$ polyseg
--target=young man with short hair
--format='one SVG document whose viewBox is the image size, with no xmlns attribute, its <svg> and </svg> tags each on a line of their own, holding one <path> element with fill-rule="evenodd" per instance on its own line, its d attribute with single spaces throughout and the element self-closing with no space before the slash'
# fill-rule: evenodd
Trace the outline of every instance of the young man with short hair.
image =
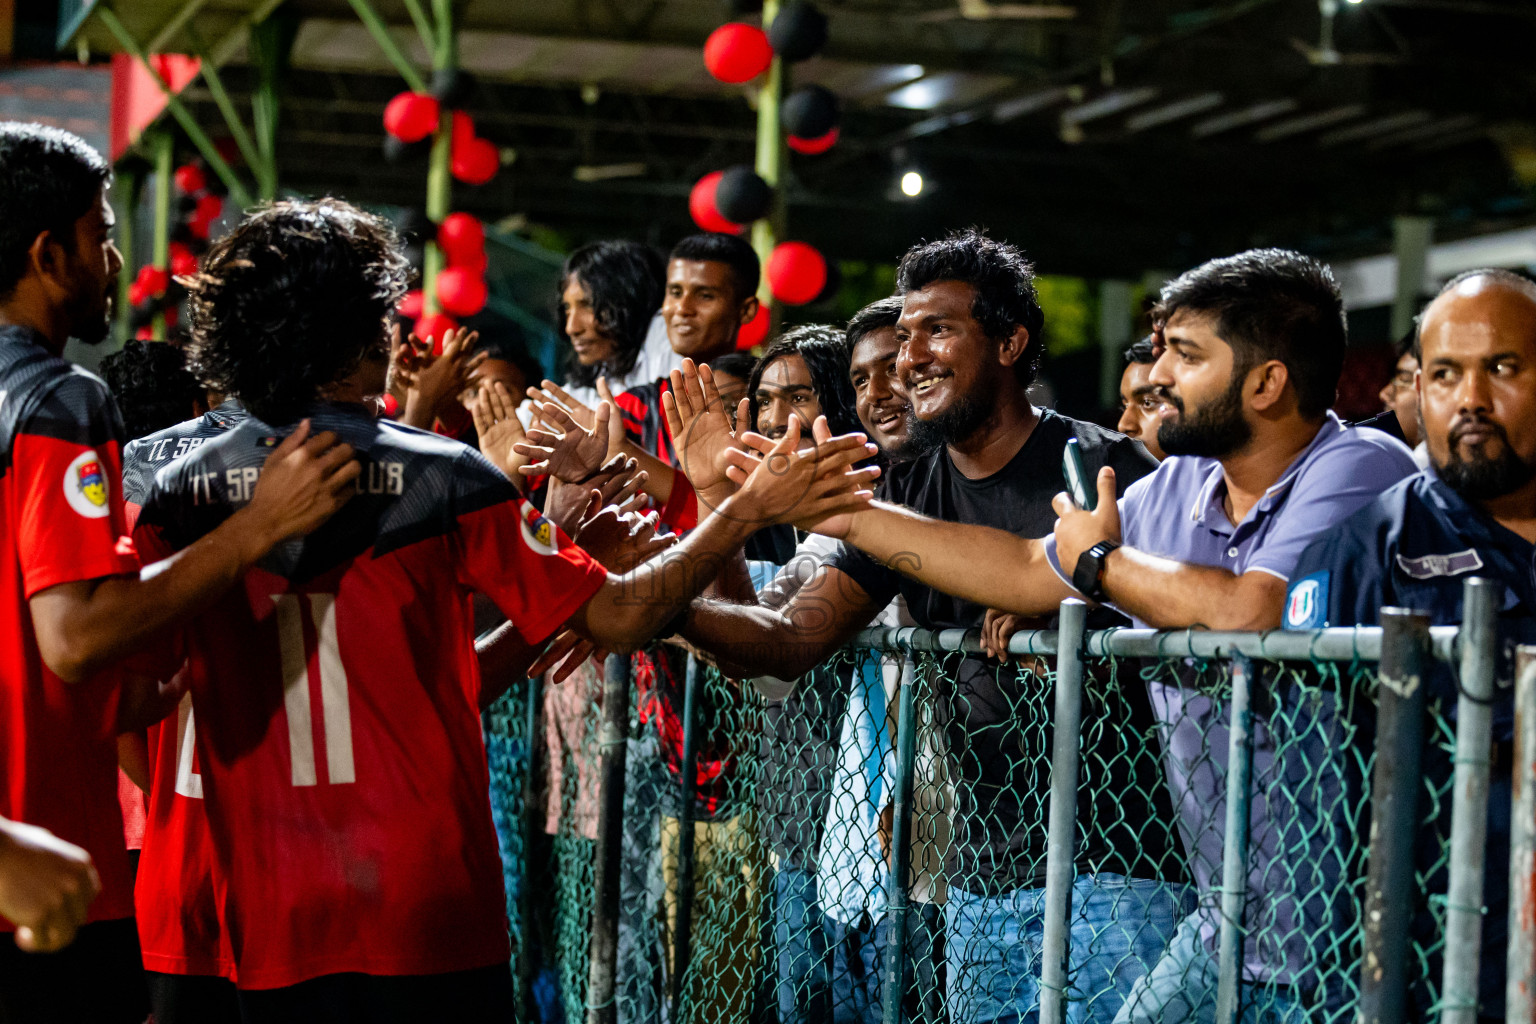
<svg viewBox="0 0 1536 1024">
<path fill-rule="evenodd" d="M 1166 285 L 1153 317 L 1161 324 L 1161 352 L 1149 379 L 1166 394 L 1157 440 L 1170 457 L 1117 501 L 1114 469 L 1098 472 L 1096 510 L 1077 510 L 1065 493 L 1054 499 L 1060 518 L 1044 540 L 935 520 L 886 505 L 822 526 L 880 559 L 900 559 L 902 571 L 945 592 L 1024 615 L 1042 615 L 1071 595 L 1111 605 L 1144 626 L 1243 630 L 1276 628 L 1298 557 L 1307 544 L 1415 469 L 1406 447 L 1378 431 L 1355 431 L 1330 412 L 1346 345 L 1343 301 L 1326 265 L 1284 250 L 1254 250 L 1199 266 Z M 1173 1012 L 1208 1021 L 1214 1012 L 1217 897 L 1225 798 L 1217 773 L 1188 767 L 1208 763 L 1225 768 L 1226 706 L 1193 688 L 1162 682 L 1151 684 L 1154 706 L 1167 734 L 1169 781 L 1202 905 L 1182 923 L 1167 954 L 1130 994 L 1121 1019 L 1156 1021 Z M 1295 846 L 1297 823 L 1338 798 L 1342 771 L 1302 795 L 1262 781 L 1281 766 L 1273 732 L 1256 741 L 1250 896 L 1286 938 L 1249 959 L 1244 979 L 1266 984 L 1287 1008 L 1315 1009 L 1338 995 L 1319 990 L 1317 937 L 1340 924 L 1294 881 L 1298 848 L 1314 855 L 1304 867 L 1330 879 L 1339 868 L 1318 845 Z M 1336 709 L 1329 701 L 1307 711 L 1318 723 L 1297 742 L 1324 764 L 1338 742 Z"/>
<path fill-rule="evenodd" d="M 1536 282 L 1504 270 L 1473 270 L 1453 278 L 1421 314 L 1410 355 L 1416 362 L 1417 415 L 1431 459 L 1430 467 L 1392 487 L 1305 549 L 1291 578 L 1284 625 L 1292 629 L 1378 624 L 1381 607 L 1400 607 L 1428 612 L 1433 625 L 1461 625 L 1464 582 L 1474 576 L 1496 581 L 1502 588 L 1497 624 L 1499 689 L 1494 710 L 1494 753 L 1487 826 L 1485 886 L 1478 1013 L 1485 1019 L 1504 1017 L 1508 898 L 1514 668 L 1510 654 L 1516 645 L 1536 643 L 1536 377 Z M 1444 895 L 1446 879 L 1439 852 L 1450 831 L 1450 808 L 1447 800 L 1434 827 L 1421 830 L 1418 866 L 1428 877 L 1428 893 Z M 1426 683 L 1445 710 L 1454 707 L 1458 691 L 1452 667 L 1437 662 Z M 1439 743 L 1425 743 L 1423 775 L 1448 786 L 1455 767 Z M 1428 907 L 1419 907 L 1414 922 L 1415 939 L 1434 946 L 1436 927 Z M 1423 1014 L 1430 1014 L 1428 986 L 1417 979 L 1413 988 Z M 1439 981 L 1438 953 L 1422 976 Z"/>
<path fill-rule="evenodd" d="M 364 469 L 338 516 L 301 543 L 288 544 L 243 574 L 241 587 L 207 606 L 185 631 L 199 784 L 204 792 L 220 921 L 229 937 L 243 1021 L 329 1021 L 359 1014 L 372 1021 L 501 1020 L 512 1012 L 502 872 L 491 820 L 479 715 L 481 697 L 470 598 L 477 591 L 496 601 L 527 645 L 538 645 L 566 625 L 610 650 L 627 651 L 657 633 L 707 580 L 707 570 L 752 532 L 742 516 L 710 516 L 685 541 L 617 577 L 523 502 L 512 483 L 472 448 L 373 417 L 370 402 L 383 389 L 388 360 L 387 328 L 408 270 L 389 224 L 338 200 L 280 202 L 253 215 L 213 247 L 189 287 L 193 368 L 205 381 L 244 403 L 249 417 L 161 471 L 140 515 L 136 535 L 145 550 L 172 551 L 196 545 L 247 506 L 254 463 L 307 413 L 354 444 Z M 793 433 L 780 448 L 782 474 L 753 477 L 737 497 L 767 521 L 789 517 L 793 506 L 855 503 L 867 473 L 844 472 L 866 449 L 857 437 L 798 454 Z M 630 527 L 604 512 L 582 534 L 594 553 L 628 545 Z"/>
<path fill-rule="evenodd" d="M 1166 457 L 1157 440 L 1157 431 L 1161 421 L 1161 409 L 1165 403 L 1160 391 L 1150 380 L 1151 370 L 1157 359 L 1150 335 L 1135 343 L 1126 353 L 1126 364 L 1119 387 L 1121 414 L 1116 428 L 1122 433 L 1142 442 L 1152 456 L 1160 462 Z"/>
<path fill-rule="evenodd" d="M 111 239 L 110 166 L 76 135 L 39 125 L 0 123 L 0 394 L 0 449 L 7 471 L 0 479 L 0 615 L 8 641 L 0 653 L 0 815 L 43 827 L 90 852 L 102 885 L 74 944 L 60 952 L 36 957 L 0 941 L 0 1017 L 12 1021 L 141 1021 L 147 1009 L 118 794 L 117 734 L 162 713 L 153 684 L 140 676 L 131 658 L 159 646 L 165 632 L 222 594 L 281 541 L 314 528 L 337 509 L 358 471 L 350 449 L 325 433 L 306 439 L 307 426 L 251 468 L 251 502 L 218 530 L 140 578 L 138 557 L 122 540 L 127 528 L 121 488 L 122 421 L 104 382 L 60 357 L 69 337 L 95 344 L 107 337 L 110 307 L 123 261 Z"/>
<path fill-rule="evenodd" d="M 1044 317 L 1035 292 L 1033 267 L 1018 249 L 972 230 L 912 248 L 900 262 L 899 375 L 914 414 L 910 435 L 926 453 L 891 469 L 881 487 L 883 497 L 968 523 L 986 523 L 1028 538 L 1046 533 L 1055 517 L 1050 505 L 1066 441 L 1077 437 L 1091 471 L 1112 464 L 1126 483 L 1152 471 L 1155 465 L 1137 443 L 1099 427 L 1032 406 L 1026 393 L 1038 368 Z M 949 853 L 946 916 L 949 1012 L 959 1020 L 986 1021 L 1025 1017 L 1038 1007 L 1039 964 L 1019 950 L 1035 948 L 1042 931 L 1049 727 L 1035 697 L 1037 678 L 967 656 L 939 686 L 938 709 L 957 775 L 954 836 Z M 729 672 L 795 678 L 830 656 L 901 593 L 918 625 L 930 629 L 978 627 L 986 606 L 952 599 L 850 549 L 821 565 L 782 608 L 751 607 L 706 598 L 693 602 L 682 635 L 715 654 Z M 1078 870 L 1085 886 L 1074 908 L 1073 964 L 1083 986 L 1124 991 L 1161 951 L 1180 912 L 1178 890 L 1158 878 L 1135 877 L 1171 842 L 1171 836 L 1116 834 L 1114 820 L 1154 820 L 1150 806 L 1102 808 L 1093 800 L 1084 815 L 1098 843 L 1079 851 Z M 1158 787 L 1151 764 L 1128 768 L 1123 759 L 1114 765 L 1116 792 L 1151 795 Z M 1094 895 L 1086 894 L 1094 877 L 1115 885 Z M 1102 1017 L 1110 998 L 1093 1004 Z"/>
</svg>

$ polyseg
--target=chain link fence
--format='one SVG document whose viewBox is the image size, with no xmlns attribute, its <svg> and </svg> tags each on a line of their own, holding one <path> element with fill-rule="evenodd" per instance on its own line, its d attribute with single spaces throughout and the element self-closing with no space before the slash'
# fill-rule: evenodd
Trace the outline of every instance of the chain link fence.
<svg viewBox="0 0 1536 1024">
<path fill-rule="evenodd" d="M 560 686 L 511 693 L 486 715 L 494 804 L 503 844 L 517 972 L 526 1020 L 699 1024 L 903 1022 L 1321 1022 L 1429 1020 L 1478 1003 L 1477 964 L 1446 964 L 1458 882 L 1452 854 L 1453 776 L 1477 754 L 1456 749 L 1479 652 L 1495 643 L 1406 613 L 1387 613 L 1383 627 L 1256 635 L 1085 629 L 1083 606 L 1068 602 L 1059 630 L 1016 633 L 1007 663 L 985 658 L 973 633 L 873 629 L 800 680 L 732 679 L 675 647 L 585 668 Z M 1475 894 L 1470 926 L 1484 910 Z"/>
</svg>

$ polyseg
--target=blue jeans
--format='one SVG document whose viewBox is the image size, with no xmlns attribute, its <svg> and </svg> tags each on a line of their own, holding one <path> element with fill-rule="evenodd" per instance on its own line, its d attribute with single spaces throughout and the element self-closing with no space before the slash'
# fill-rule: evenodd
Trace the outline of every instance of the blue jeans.
<svg viewBox="0 0 1536 1024">
<path fill-rule="evenodd" d="M 1135 984 L 1160 959 L 1190 899 L 1184 886 L 1105 873 L 1079 876 L 1074 884 L 1070 921 L 1067 1008 L 1068 1024 L 1110 1024 Z M 955 1024 L 979 1024 L 983 1022 L 1024 1022 L 1038 1020 L 1043 944 L 1045 889 L 1022 889 L 994 897 L 973 895 L 951 886 L 946 907 L 948 1017 Z"/>
<path fill-rule="evenodd" d="M 1136 983 L 1115 1020 L 1115 1024 L 1214 1024 L 1219 962 L 1200 939 L 1201 914 L 1192 914 L 1181 922 L 1166 952 L 1154 967 Z M 1291 986 L 1280 984 L 1271 986 L 1244 986 L 1240 1018 L 1241 1024 L 1303 1024 L 1308 1018 L 1304 1008 L 1295 1000 Z"/>
<path fill-rule="evenodd" d="M 780 1024 L 879 1024 L 882 1018 L 885 955 L 891 922 L 887 914 L 871 924 L 867 919 L 849 926 L 820 911 L 814 875 L 787 865 L 776 872 L 774 886 L 774 933 L 777 970 L 777 998 Z M 931 905 L 919 905 L 909 913 L 907 944 L 907 998 L 902 1020 L 939 1021 L 934 963 L 939 911 Z"/>
</svg>

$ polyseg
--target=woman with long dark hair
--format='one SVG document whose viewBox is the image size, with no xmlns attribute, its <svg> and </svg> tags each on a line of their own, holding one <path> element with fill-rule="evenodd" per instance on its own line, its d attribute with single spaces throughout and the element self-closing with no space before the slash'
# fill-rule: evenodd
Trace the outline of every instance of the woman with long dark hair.
<svg viewBox="0 0 1536 1024">
<path fill-rule="evenodd" d="M 665 271 L 661 255 L 648 246 L 625 239 L 590 243 L 572 252 L 563 266 L 560 281 L 560 332 L 572 347 L 566 362 L 566 388 L 593 389 L 599 376 L 606 377 L 616 392 L 624 387 L 639 362 L 653 317 L 663 299 Z"/>
</svg>

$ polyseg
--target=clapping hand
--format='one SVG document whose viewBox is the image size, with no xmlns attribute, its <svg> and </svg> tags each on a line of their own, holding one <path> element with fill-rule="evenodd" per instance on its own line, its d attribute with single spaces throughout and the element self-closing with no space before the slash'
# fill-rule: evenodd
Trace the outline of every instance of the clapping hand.
<svg viewBox="0 0 1536 1024">
<path fill-rule="evenodd" d="M 505 475 L 519 485 L 525 480 L 520 469 L 528 464 L 529 458 L 517 450 L 516 446 L 527 439 L 512 396 L 501 382 L 480 385 L 471 410 L 479 447 L 483 455 Z"/>
<path fill-rule="evenodd" d="M 445 337 L 441 355 L 433 356 L 430 345 L 411 334 L 408 345 L 413 351 L 409 358 L 400 352 L 397 359 L 409 379 L 401 422 L 429 430 L 436 419 L 454 419 L 457 396 L 466 388 L 469 377 L 487 356 L 486 352 L 473 352 L 479 337 L 477 332 L 461 327 Z"/>
<path fill-rule="evenodd" d="M 648 477 L 633 458 L 620 454 L 613 457 L 582 484 L 562 483 L 558 477 L 552 477 L 544 509 L 545 515 L 570 536 L 576 536 L 586 512 L 590 495 L 596 491 L 603 506 L 613 505 L 622 513 L 641 510 L 647 501 L 641 490 Z"/>
<path fill-rule="evenodd" d="M 51 952 L 67 947 L 86 918 L 89 906 L 100 889 L 100 881 L 87 850 L 59 838 L 45 829 L 0 818 L 0 914 L 16 926 L 15 944 L 27 952 Z"/>
<path fill-rule="evenodd" d="M 514 445 L 514 450 L 529 461 L 519 469 L 525 475 L 550 475 L 565 483 L 584 484 L 603 468 L 609 456 L 609 425 L 614 412 L 611 403 L 603 402 L 595 412 L 592 427 L 584 426 L 560 405 L 552 403 L 541 406 L 539 412 L 542 421 L 555 429 L 535 428 L 528 431 L 525 440 Z"/>
<path fill-rule="evenodd" d="M 785 435 L 776 442 L 752 431 L 739 435 L 744 447 L 731 447 L 725 451 L 728 476 L 739 488 L 730 501 L 731 516 L 749 516 L 763 524 L 788 523 L 825 533 L 824 524 L 866 507 L 873 496 L 871 487 L 880 474 L 879 466 L 852 469 L 856 463 L 872 458 L 878 451 L 860 432 L 833 438 L 823 415 L 813 425 L 814 446 L 800 451 L 800 424 L 797 417 L 791 417 Z"/>
<path fill-rule="evenodd" d="M 662 395 L 663 411 L 680 467 L 702 501 L 713 509 L 736 489 L 727 472 L 726 450 L 741 447 L 709 366 L 696 366 L 692 360 L 684 358 L 681 370 L 671 371 L 671 389 Z M 750 402 L 743 397 L 737 409 L 737 422 L 744 430 L 749 421 Z"/>
<path fill-rule="evenodd" d="M 611 572 L 622 575 L 677 542 L 675 534 L 658 532 L 658 520 L 655 513 L 620 512 L 616 506 L 604 506 L 599 493 L 593 490 L 583 518 L 575 536 L 576 542 L 589 554 Z"/>
</svg>

